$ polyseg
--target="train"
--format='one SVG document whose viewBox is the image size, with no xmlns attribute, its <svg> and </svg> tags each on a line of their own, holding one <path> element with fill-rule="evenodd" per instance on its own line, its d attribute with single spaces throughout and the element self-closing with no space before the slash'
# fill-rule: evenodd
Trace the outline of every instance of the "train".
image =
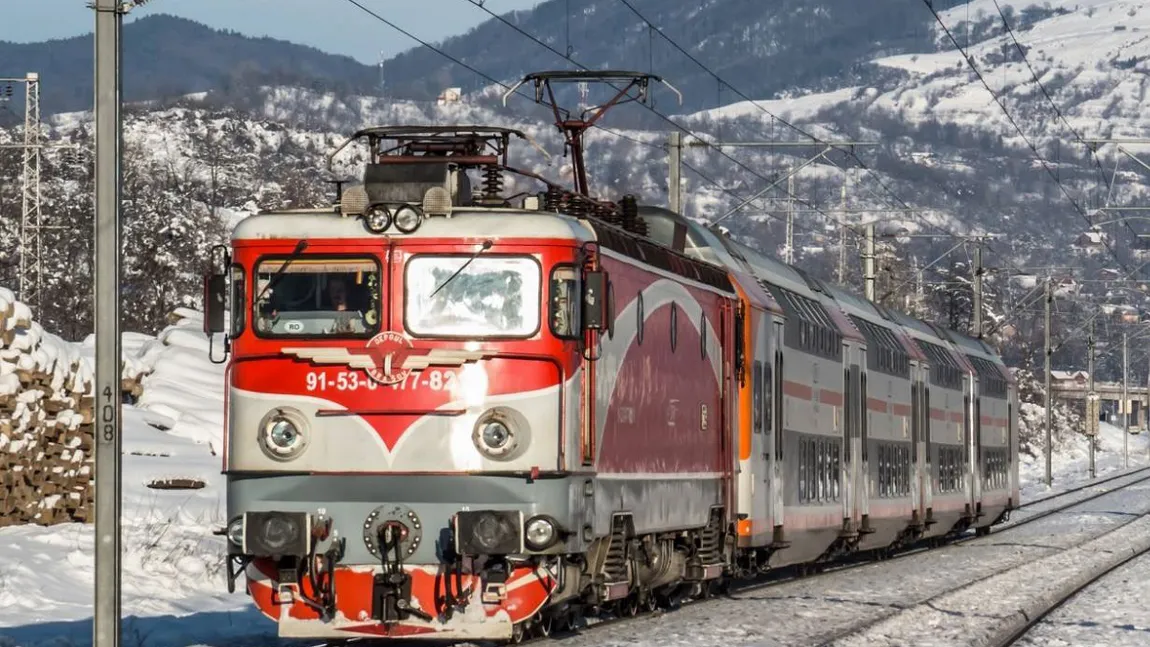
<svg viewBox="0 0 1150 647">
<path fill-rule="evenodd" d="M 1018 390 L 1009 370 L 986 342 L 879 305 L 737 242 L 725 232 L 625 194 L 614 202 L 588 196 L 580 136 L 595 120 L 557 113 L 574 160 L 575 190 L 509 164 L 509 148 L 527 138 L 521 131 L 495 126 L 377 126 L 355 132 L 333 157 L 353 142 L 367 151 L 361 183 L 339 185 L 332 205 L 262 212 L 240 221 L 205 275 L 205 322 L 214 362 L 226 363 L 226 566 L 230 592 L 242 576 L 247 594 L 283 637 L 334 640 L 353 638 L 516 641 L 576 627 L 591 613 L 631 615 L 711 594 L 735 581 L 789 565 L 820 564 L 863 551 L 879 551 L 988 531 L 1018 505 Z M 609 72 L 528 74 L 542 98 L 552 82 L 599 80 Z M 540 184 L 541 190 L 505 195 L 511 174 Z M 645 91 L 653 76 L 633 73 L 630 84 Z"/>
</svg>

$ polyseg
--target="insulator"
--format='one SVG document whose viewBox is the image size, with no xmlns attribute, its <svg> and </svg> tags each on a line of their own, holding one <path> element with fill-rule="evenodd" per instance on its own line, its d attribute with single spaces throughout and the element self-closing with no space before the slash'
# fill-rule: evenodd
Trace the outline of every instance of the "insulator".
<svg viewBox="0 0 1150 647">
<path fill-rule="evenodd" d="M 558 212 L 562 211 L 563 192 L 557 186 L 549 186 L 544 195 L 543 208 L 547 211 Z"/>
<path fill-rule="evenodd" d="M 646 220 L 637 216 L 632 222 L 630 230 L 639 235 L 646 237 L 649 231 L 649 226 Z"/>
<path fill-rule="evenodd" d="M 622 219 L 622 215 L 617 206 L 611 203 L 599 203 L 595 206 L 598 217 L 605 222 L 614 226 L 622 228 L 624 224 Z"/>
<path fill-rule="evenodd" d="M 576 217 L 585 217 L 590 215 L 590 211 L 589 206 L 585 200 L 569 200 L 565 206 L 565 212 Z"/>
<path fill-rule="evenodd" d="M 503 193 L 503 177 L 501 169 L 493 165 L 489 165 L 484 168 L 482 186 L 483 184 L 484 197 L 489 198 L 501 198 Z"/>
<path fill-rule="evenodd" d="M 620 216 L 621 226 L 628 231 L 635 231 L 634 224 L 638 219 L 638 207 L 635 195 L 628 194 L 623 196 L 620 202 Z"/>
</svg>

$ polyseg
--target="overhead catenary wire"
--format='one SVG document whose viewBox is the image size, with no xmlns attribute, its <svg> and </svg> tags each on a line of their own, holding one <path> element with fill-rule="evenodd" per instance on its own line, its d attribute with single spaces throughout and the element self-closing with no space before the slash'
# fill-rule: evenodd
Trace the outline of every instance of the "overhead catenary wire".
<svg viewBox="0 0 1150 647">
<path fill-rule="evenodd" d="M 1031 151 L 1033 155 L 1076 211 L 1088 225 L 1092 227 L 1093 223 L 1081 205 L 1075 199 L 1044 157 L 1023 130 L 1005 104 L 1004 100 L 993 90 L 967 50 L 961 46 L 933 4 L 932 0 L 922 0 L 957 51 L 961 54 L 967 64 L 990 95 L 993 101 L 1000 109 L 1008 122 Z M 1105 246 L 1118 265 L 1124 269 L 1129 269 L 1111 245 L 1106 241 Z"/>
<path fill-rule="evenodd" d="M 997 0 L 993 0 L 1004 27 L 1021 59 L 1029 71 L 1034 82 L 1052 108 L 1057 117 L 1078 143 L 1086 147 L 1099 174 L 1101 181 L 1109 186 L 1111 185 L 1106 179 L 1105 171 L 1099 158 L 1096 148 L 1085 140 L 1069 121 L 1041 80 L 1039 76 L 1027 57 L 1025 49 L 1021 44 L 1012 28 L 1004 11 Z M 1136 233 L 1127 221 L 1123 221 L 1127 229 L 1132 233 Z"/>
<path fill-rule="evenodd" d="M 780 117 L 715 72 L 668 35 L 658 26 L 651 21 L 628 0 L 619 1 L 641 20 L 654 30 L 668 43 L 717 81 L 720 88 L 725 87 L 766 115 L 770 117 L 778 123 L 815 143 L 826 145 L 832 143 L 818 137 L 812 133 L 787 120 Z M 889 188 L 867 164 L 858 155 L 850 146 L 846 151 L 858 164 L 873 179 L 886 191 L 906 208 L 910 208 L 906 202 Z"/>
<path fill-rule="evenodd" d="M 430 43 L 420 38 L 365 6 L 357 0 L 346 0 L 350 3 L 369 15 L 447 59 L 493 84 L 506 89 L 510 87 L 461 60 L 441 50 Z M 912 208 L 886 185 L 881 180 L 852 150 L 851 155 L 859 162 L 861 167 L 873 176 L 885 190 L 907 209 Z M 737 197 L 737 193 L 719 183 L 712 178 L 691 165 L 687 164 L 685 166 L 705 181 L 727 194 Z M 662 148 L 656 144 L 633 137 L 596 125 L 596 128 L 614 136 L 651 148 Z M 526 36 L 539 43 L 557 55 L 567 60 L 571 60 L 570 57 L 558 51 L 534 37 L 515 26 L 516 30 L 521 32 Z M 689 135 L 695 136 L 690 130 L 678 124 L 669 118 L 650 107 L 646 106 L 666 121 L 673 124 L 682 131 Z M 767 180 L 762 175 L 750 169 L 743 163 L 720 151 L 724 156 L 733 161 L 741 167 L 751 172 L 761 179 Z M 959 236 L 934 224 L 923 221 L 930 227 L 944 232 L 949 236 Z M 779 122 L 803 132 L 801 128 L 798 128 L 792 124 L 776 117 Z M 844 224 L 824 213 L 830 220 L 841 226 Z M 769 215 L 781 219 L 779 215 L 767 213 Z M 738 94 L 742 94 L 735 88 L 730 88 Z M 666 35 L 656 28 L 665 39 Z M 813 140 L 822 141 L 812 135 Z M 769 114 L 770 113 L 760 106 L 759 107 Z M 807 230 L 813 233 L 815 230 Z M 805 204 L 809 203 L 799 200 Z"/>
<path fill-rule="evenodd" d="M 780 117 L 715 72 L 651 21 L 628 0 L 620 0 L 632 13 L 654 30 L 667 42 L 717 81 L 720 87 L 724 86 L 779 124 L 817 143 L 828 144 L 825 140 L 787 120 Z M 855 151 L 852 146 L 846 151 L 874 182 L 896 202 L 903 208 L 910 212 L 913 218 L 928 228 L 955 238 L 965 238 L 929 220 L 918 213 L 881 178 Z M 877 195 L 870 186 L 861 185 L 877 198 L 889 204 L 895 204 Z M 988 251 L 995 252 L 984 240 L 982 243 Z M 834 160 L 826 159 L 832 165 L 838 167 Z M 858 232 L 852 231 L 857 237 Z"/>
<path fill-rule="evenodd" d="M 576 60 L 569 53 L 564 53 L 490 9 L 482 0 L 465 0 L 470 4 L 480 9 L 493 18 L 562 59 L 587 71 L 591 71 L 591 68 Z M 639 104 L 644 108 L 660 119 L 674 127 L 681 132 L 700 141 L 704 141 L 697 134 L 652 106 L 645 104 Z M 768 178 L 746 164 L 720 149 L 715 148 L 718 153 L 744 170 L 765 182 L 771 183 L 777 181 L 777 175 L 772 178 Z M 780 188 L 780 190 L 795 201 L 817 212 L 827 219 L 841 226 L 843 223 L 811 203 L 791 194 Z"/>
<path fill-rule="evenodd" d="M 458 58 L 451 55 L 427 41 L 422 39 L 367 7 L 358 0 L 346 0 L 346 1 L 377 20 L 417 42 L 424 47 L 493 84 L 508 90 L 510 86 L 495 79 L 482 71 Z M 656 149 L 662 150 L 661 146 L 640 139 L 611 129 L 596 123 L 595 128 L 613 136 L 624 139 L 636 144 Z M 733 190 L 723 186 L 712 178 L 685 164 L 689 168 L 705 180 L 721 191 L 736 198 L 741 199 Z M 516 92 L 522 96 L 528 96 L 520 91 Z M 782 216 L 773 216 L 781 220 Z"/>
</svg>

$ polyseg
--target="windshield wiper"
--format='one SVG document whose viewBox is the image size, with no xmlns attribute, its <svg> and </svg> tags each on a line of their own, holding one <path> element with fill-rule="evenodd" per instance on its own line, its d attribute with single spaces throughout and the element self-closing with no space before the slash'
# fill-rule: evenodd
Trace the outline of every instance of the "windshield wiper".
<svg viewBox="0 0 1150 647">
<path fill-rule="evenodd" d="M 261 303 L 266 295 L 279 281 L 289 265 L 301 255 L 308 246 L 307 240 L 300 240 L 293 251 L 284 262 L 272 277 L 256 299 L 255 304 Z"/>
<path fill-rule="evenodd" d="M 428 298 L 432 297 L 453 280 L 473 261 L 481 254 L 492 247 L 492 240 L 485 240 L 482 244 L 481 248 L 474 253 L 460 268 L 441 284 L 430 294 Z"/>
</svg>

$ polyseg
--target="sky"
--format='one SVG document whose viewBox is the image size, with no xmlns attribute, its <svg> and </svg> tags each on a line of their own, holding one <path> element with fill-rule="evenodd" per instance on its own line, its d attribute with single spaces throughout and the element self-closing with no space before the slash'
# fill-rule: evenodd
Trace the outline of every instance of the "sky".
<svg viewBox="0 0 1150 647">
<path fill-rule="evenodd" d="M 165 13 L 187 18 L 220 29 L 228 29 L 253 36 L 266 36 L 312 46 L 330 53 L 349 55 L 366 64 L 378 63 L 381 51 L 388 57 L 418 44 L 358 9 L 347 0 L 151 0 L 146 4 L 131 11 L 125 22 L 150 14 Z M 0 41 L 35 42 L 84 34 L 93 31 L 94 12 L 87 8 L 90 0 L 0 0 L 4 7 L 4 28 L 0 28 Z M 463 32 L 489 18 L 488 14 L 467 0 L 357 0 L 362 4 L 420 38 L 433 42 Z M 486 0 L 484 6 L 498 13 L 539 5 L 540 0 Z"/>
</svg>

